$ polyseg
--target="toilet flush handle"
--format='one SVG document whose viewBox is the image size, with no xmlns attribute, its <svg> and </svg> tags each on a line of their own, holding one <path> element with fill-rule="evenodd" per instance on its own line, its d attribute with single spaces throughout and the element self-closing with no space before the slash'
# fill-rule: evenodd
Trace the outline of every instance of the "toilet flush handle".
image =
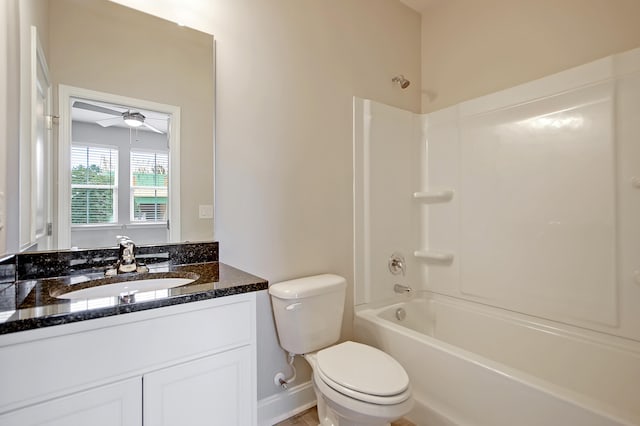
<svg viewBox="0 0 640 426">
<path fill-rule="evenodd" d="M 301 302 L 297 302 L 289 305 L 285 307 L 285 310 L 289 311 L 293 311 L 299 309 L 300 306 L 302 306 L 302 304 Z"/>
</svg>

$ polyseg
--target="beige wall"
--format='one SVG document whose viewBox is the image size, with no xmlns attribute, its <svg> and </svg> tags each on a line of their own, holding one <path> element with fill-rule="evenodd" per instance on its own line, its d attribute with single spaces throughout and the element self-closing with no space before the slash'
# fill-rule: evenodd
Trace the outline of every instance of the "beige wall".
<svg viewBox="0 0 640 426">
<path fill-rule="evenodd" d="M 213 239 L 213 220 L 198 218 L 198 204 L 213 204 L 213 41 L 210 35 L 180 27 L 176 25 L 123 7 L 104 0 L 50 0 L 54 6 L 50 8 L 49 62 L 54 88 L 59 84 L 63 84 L 167 104 L 181 107 L 181 207 L 182 239 L 194 241 Z"/>
<path fill-rule="evenodd" d="M 441 0 L 423 14 L 422 29 L 422 112 L 429 112 L 538 78 L 606 56 L 640 46 L 640 0 Z"/>
<path fill-rule="evenodd" d="M 398 2 L 388 0 L 262 1 L 240 0 L 219 7 L 214 30 L 217 42 L 216 229 L 222 260 L 267 278 L 272 282 L 326 272 L 344 275 L 349 283 L 343 335 L 350 336 L 353 310 L 353 263 L 352 96 L 370 98 L 413 111 L 420 109 L 420 16 Z M 272 381 L 276 371 L 288 372 L 274 332 L 268 296 L 264 293 L 258 299 L 259 355 L 258 363 L 259 399 L 278 392 Z M 391 78 L 400 72 L 413 82 L 405 92 L 391 83 Z M 300 374 L 300 381 L 309 380 L 308 374 Z"/>
<path fill-rule="evenodd" d="M 262 2 L 243 0 L 220 8 L 220 27 L 216 27 L 217 53 L 216 238 L 221 241 L 221 252 L 224 259 L 276 281 L 306 274 L 333 271 L 352 278 L 352 96 L 366 97 L 414 111 L 419 109 L 420 66 L 419 51 L 420 18 L 418 14 L 394 1 L 381 0 L 279 1 Z M 414 82 L 405 92 L 392 84 L 391 79 L 396 73 L 403 73 Z"/>
</svg>

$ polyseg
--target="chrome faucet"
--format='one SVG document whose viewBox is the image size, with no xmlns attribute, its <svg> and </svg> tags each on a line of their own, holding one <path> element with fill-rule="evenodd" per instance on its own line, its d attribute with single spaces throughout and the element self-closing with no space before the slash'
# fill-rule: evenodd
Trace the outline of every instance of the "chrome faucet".
<svg viewBox="0 0 640 426">
<path fill-rule="evenodd" d="M 394 292 L 401 294 L 409 294 L 412 292 L 412 288 L 409 286 L 399 284 L 395 284 L 394 287 Z"/>
<path fill-rule="evenodd" d="M 141 273 L 148 272 L 149 269 L 146 265 L 138 263 L 135 258 L 135 243 L 128 236 L 117 236 L 119 245 L 118 261 L 114 266 L 109 268 L 105 271 L 105 275 L 108 276 L 114 275 L 120 273 L 139 272 Z"/>
<path fill-rule="evenodd" d="M 119 249 L 118 272 L 123 273 L 132 272 L 136 270 L 135 254 L 134 255 L 135 248 L 135 244 L 129 237 L 125 236 L 118 236 L 119 242 Z"/>
</svg>

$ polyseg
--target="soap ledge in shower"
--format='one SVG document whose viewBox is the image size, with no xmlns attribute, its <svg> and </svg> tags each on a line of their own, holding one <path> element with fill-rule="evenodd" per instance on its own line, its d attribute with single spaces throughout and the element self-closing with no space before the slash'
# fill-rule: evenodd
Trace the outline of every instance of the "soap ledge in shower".
<svg viewBox="0 0 640 426">
<path fill-rule="evenodd" d="M 448 202 L 452 200 L 454 194 L 454 190 L 441 190 L 441 191 L 413 192 L 413 198 L 429 203 L 437 203 Z"/>
<path fill-rule="evenodd" d="M 451 263 L 454 258 L 454 254 L 450 253 L 430 250 L 419 250 L 414 252 L 415 257 L 429 261 L 441 263 Z"/>
</svg>

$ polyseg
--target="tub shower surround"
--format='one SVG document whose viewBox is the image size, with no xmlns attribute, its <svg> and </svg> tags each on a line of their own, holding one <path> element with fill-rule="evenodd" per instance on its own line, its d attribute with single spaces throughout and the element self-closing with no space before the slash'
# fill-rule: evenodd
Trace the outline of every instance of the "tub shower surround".
<svg viewBox="0 0 640 426">
<path fill-rule="evenodd" d="M 640 153 L 638 112 L 640 108 L 640 49 L 636 49 L 422 116 L 367 100 L 354 99 L 355 267 L 356 338 L 390 352 L 409 373 L 417 404 L 410 420 L 436 425 L 471 424 L 492 426 L 554 424 L 607 425 L 640 425 L 640 278 L 640 221 Z M 391 254 L 400 252 L 405 258 L 406 273 L 394 275 L 388 266 Z M 411 296 L 394 294 L 395 285 L 412 287 Z M 393 305 L 412 297 L 426 301 L 419 304 Z"/>
<path fill-rule="evenodd" d="M 69 300 L 59 299 L 54 296 L 66 290 L 86 287 L 90 281 L 104 277 L 104 270 L 118 260 L 118 248 L 113 248 L 26 253 L 8 256 L 0 261 L 0 334 L 4 334 L 146 310 L 267 289 L 268 281 L 218 262 L 218 242 L 185 243 L 136 247 L 136 258 L 138 262 L 144 262 L 156 278 L 170 277 L 177 273 L 196 273 L 199 279 L 187 285 L 154 292 L 132 303 L 113 297 L 88 300 Z M 117 276 L 121 278 L 136 279 L 140 274 L 133 273 Z"/>
</svg>

